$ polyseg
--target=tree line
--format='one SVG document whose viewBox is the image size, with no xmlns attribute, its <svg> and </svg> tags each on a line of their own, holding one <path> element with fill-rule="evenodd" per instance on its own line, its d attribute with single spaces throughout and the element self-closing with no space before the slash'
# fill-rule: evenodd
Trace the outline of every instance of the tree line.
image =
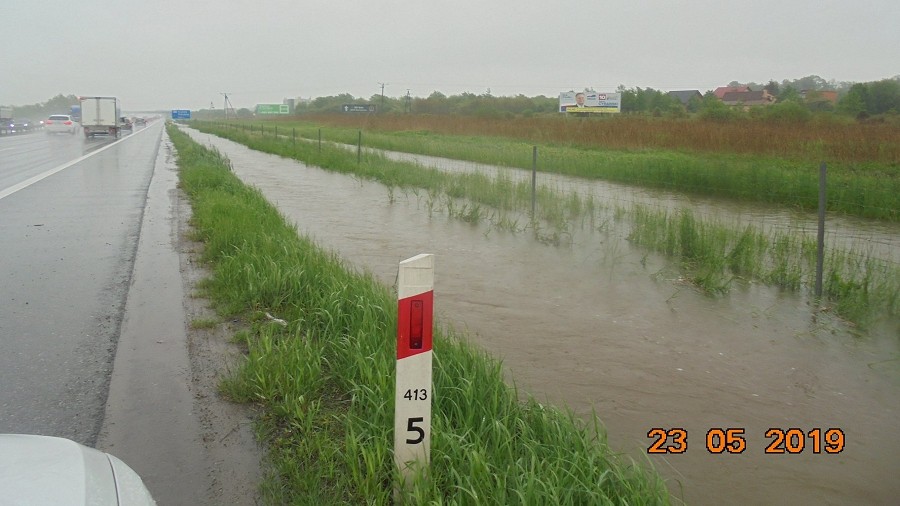
<svg viewBox="0 0 900 506">
<path fill-rule="evenodd" d="M 622 113 L 674 117 L 700 116 L 707 119 L 728 120 L 746 116 L 790 120 L 805 120 L 817 113 L 831 113 L 863 119 L 877 117 L 900 121 L 900 75 L 878 81 L 864 83 L 834 82 L 814 75 L 790 81 L 786 80 L 779 83 L 771 79 L 767 84 L 730 82 L 728 86 L 746 86 L 755 91 L 765 90 L 778 99 L 774 105 L 752 109 L 746 112 L 726 106 L 709 90 L 685 104 L 663 91 L 649 88 L 619 86 L 616 91 L 622 94 Z M 480 94 L 466 92 L 448 96 L 436 90 L 427 97 L 390 97 L 374 94 L 367 99 L 353 96 L 347 93 L 299 102 L 295 109 L 295 114 L 339 113 L 344 104 L 373 104 L 379 113 L 398 114 L 409 113 L 420 114 L 478 116 L 494 118 L 558 114 L 558 97 L 516 95 L 512 96 L 494 96 L 489 89 Z M 4 110 L 12 109 L 14 117 L 38 120 L 53 114 L 67 114 L 71 106 L 78 104 L 77 96 L 60 94 L 43 103 L 17 106 L 3 106 Z M 838 95 L 837 103 L 817 99 L 817 92 L 835 90 Z M 201 110 L 194 113 L 199 118 L 221 116 L 221 111 Z M 245 107 L 235 112 L 239 118 L 253 118 L 253 112 Z M 807 90 L 806 99 L 800 94 Z"/>
<path fill-rule="evenodd" d="M 664 116 L 680 116 L 697 115 L 712 119 L 727 119 L 744 115 L 757 116 L 769 116 L 786 119 L 805 119 L 815 113 L 828 112 L 862 118 L 874 116 L 900 114 L 900 75 L 891 78 L 867 83 L 854 83 L 827 81 L 817 76 L 811 76 L 791 81 L 785 80 L 780 83 L 773 80 L 765 84 L 731 82 L 728 86 L 746 86 L 755 91 L 765 90 L 778 99 L 774 105 L 745 113 L 725 106 L 714 94 L 714 90 L 701 91 L 702 95 L 686 104 L 664 91 L 648 88 L 618 86 L 616 91 L 622 94 L 622 113 Z M 427 97 L 390 97 L 374 94 L 367 99 L 346 94 L 322 97 L 299 103 L 296 107 L 296 114 L 316 114 L 340 112 L 344 104 L 374 104 L 379 113 L 409 113 L 442 115 L 453 114 L 469 116 L 498 117 L 527 116 L 558 113 L 558 97 L 516 95 L 512 96 L 495 96 L 488 90 L 480 94 L 466 92 L 449 96 L 436 90 Z M 817 98 L 820 91 L 835 90 L 839 96 L 837 104 Z M 805 99 L 800 92 L 807 92 Z"/>
<path fill-rule="evenodd" d="M 2 109 L 11 111 L 13 119 L 29 119 L 33 121 L 39 121 L 48 117 L 54 114 L 69 114 L 71 111 L 71 106 L 79 103 L 77 96 L 60 94 L 44 102 L 18 106 L 6 105 L 2 106 Z"/>
</svg>

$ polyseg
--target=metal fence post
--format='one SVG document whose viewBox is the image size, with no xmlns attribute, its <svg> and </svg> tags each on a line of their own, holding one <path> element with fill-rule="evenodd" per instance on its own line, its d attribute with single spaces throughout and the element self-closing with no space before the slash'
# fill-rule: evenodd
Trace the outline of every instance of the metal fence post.
<svg viewBox="0 0 900 506">
<path fill-rule="evenodd" d="M 531 217 L 533 221 L 535 218 L 536 192 L 536 173 L 537 151 L 537 147 L 536 144 L 533 148 L 532 178 L 532 184 L 531 207 Z"/>
<path fill-rule="evenodd" d="M 826 163 L 822 162 L 820 166 L 819 175 L 818 221 L 817 246 L 816 276 L 815 283 L 815 298 L 821 298 L 823 290 L 823 275 L 824 253 L 825 220 L 826 198 Z"/>
</svg>

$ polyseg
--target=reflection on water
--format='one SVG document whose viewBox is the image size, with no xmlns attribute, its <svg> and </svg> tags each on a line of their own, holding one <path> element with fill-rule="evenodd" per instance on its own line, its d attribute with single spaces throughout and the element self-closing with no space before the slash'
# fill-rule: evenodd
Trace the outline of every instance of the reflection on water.
<svg viewBox="0 0 900 506">
<path fill-rule="evenodd" d="M 803 298 L 758 284 L 740 286 L 725 297 L 709 298 L 681 281 L 665 259 L 631 247 L 614 225 L 601 233 L 583 234 L 568 247 L 554 247 L 535 242 L 530 234 L 515 234 L 447 219 L 443 214 L 429 212 L 426 203 L 412 193 L 390 197 L 384 187 L 257 152 L 215 137 L 188 131 L 200 143 L 217 148 L 232 160 L 236 175 L 260 189 L 304 233 L 358 267 L 370 270 L 388 285 L 394 284 L 399 261 L 423 252 L 436 254 L 435 307 L 440 320 L 468 332 L 470 339 L 503 360 L 511 377 L 521 389 L 587 416 L 594 409 L 606 425 L 611 445 L 659 468 L 675 495 L 691 504 L 890 503 L 900 494 L 896 471 L 900 466 L 900 441 L 892 436 L 900 406 L 900 350 L 893 327 L 860 338 L 829 313 L 815 313 Z M 765 454 L 769 428 L 842 429 L 846 435 L 846 450 L 835 455 L 804 450 L 794 455 Z M 648 456 L 648 430 L 682 428 L 690 434 L 686 453 Z M 743 429 L 748 449 L 741 455 L 713 454 L 706 450 L 705 437 L 710 428 Z"/>
</svg>

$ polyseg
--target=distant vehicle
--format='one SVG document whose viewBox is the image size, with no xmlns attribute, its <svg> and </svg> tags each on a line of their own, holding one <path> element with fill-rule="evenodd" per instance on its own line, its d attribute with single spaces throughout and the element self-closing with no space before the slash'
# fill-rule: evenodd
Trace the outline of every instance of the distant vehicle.
<svg viewBox="0 0 900 506">
<path fill-rule="evenodd" d="M 135 125 L 140 126 L 145 126 L 146 124 L 146 119 L 142 117 L 139 117 L 135 119 Z"/>
<path fill-rule="evenodd" d="M 21 134 L 30 131 L 35 128 L 33 123 L 27 119 L 1 118 L 2 124 L 0 124 L 0 133 L 11 134 Z"/>
<path fill-rule="evenodd" d="M 68 115 L 51 115 L 48 119 L 44 121 L 44 129 L 49 134 L 61 133 L 76 134 L 79 125 Z"/>
<path fill-rule="evenodd" d="M 81 123 L 81 106 L 79 105 L 72 105 L 70 109 L 70 113 L 69 114 L 71 117 L 73 121 Z"/>
<path fill-rule="evenodd" d="M 12 110 L 8 108 L 4 107 L 0 107 L 0 134 L 5 134 L 9 133 L 10 126 L 13 122 L 12 115 Z"/>
<path fill-rule="evenodd" d="M 14 434 L 0 434 L 0 504 L 31 505 L 116 506 L 120 505 L 155 506 L 155 502 L 138 474 L 122 461 L 114 456 L 63 438 L 36 435 Z"/>
<path fill-rule="evenodd" d="M 119 103 L 116 97 L 80 97 L 81 116 L 81 124 L 85 137 L 92 137 L 96 135 L 108 135 L 114 137 L 118 137 L 123 126 Z"/>
<path fill-rule="evenodd" d="M 120 120 L 121 126 L 122 124 L 121 128 L 125 130 L 133 130 L 133 124 L 131 119 L 127 117 L 121 117 Z"/>
<path fill-rule="evenodd" d="M 13 128 L 15 133 L 22 133 L 31 131 L 36 128 L 34 123 L 29 119 L 21 119 L 13 121 Z"/>
</svg>

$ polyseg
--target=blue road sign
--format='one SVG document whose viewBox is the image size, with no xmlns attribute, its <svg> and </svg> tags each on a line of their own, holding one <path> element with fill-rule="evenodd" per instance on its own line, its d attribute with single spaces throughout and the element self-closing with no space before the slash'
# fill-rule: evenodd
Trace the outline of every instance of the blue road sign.
<svg viewBox="0 0 900 506">
<path fill-rule="evenodd" d="M 186 119 L 191 119 L 191 110 L 172 110 L 171 115 L 173 120 Z"/>
</svg>

